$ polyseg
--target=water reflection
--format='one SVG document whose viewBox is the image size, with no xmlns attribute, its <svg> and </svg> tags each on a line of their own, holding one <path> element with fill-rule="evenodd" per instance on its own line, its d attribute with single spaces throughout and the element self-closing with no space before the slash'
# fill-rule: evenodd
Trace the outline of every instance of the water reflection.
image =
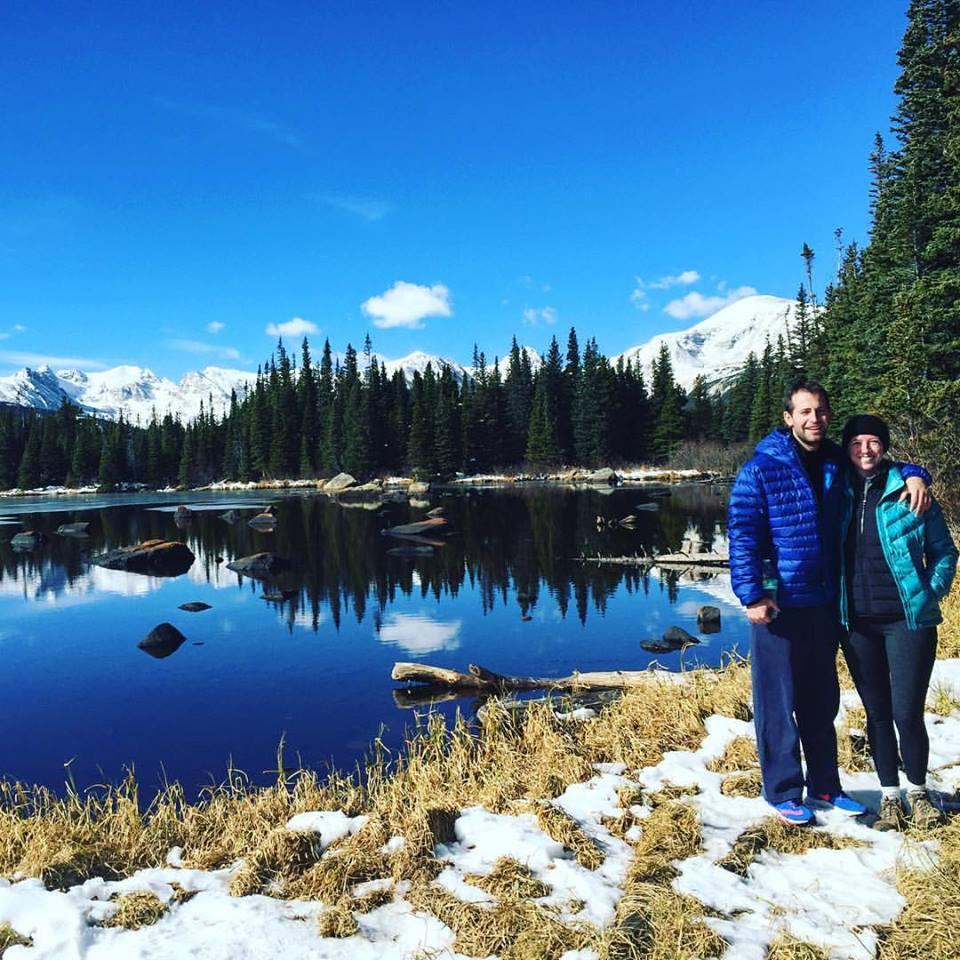
<svg viewBox="0 0 960 960">
<path fill-rule="evenodd" d="M 131 762 L 148 785 L 164 774 L 194 790 L 225 769 L 228 758 L 255 776 L 272 765 L 281 736 L 305 764 L 352 767 L 375 735 L 398 747 L 415 701 L 389 680 L 394 660 L 421 659 L 458 670 L 475 661 L 505 674 L 559 676 L 578 670 L 641 669 L 652 660 L 639 646 L 675 623 L 698 635 L 702 643 L 688 652 L 656 656 L 671 670 L 691 661 L 718 662 L 724 650 L 745 641 L 746 625 L 724 576 L 661 573 L 643 567 L 606 564 L 583 558 L 677 551 L 685 539 L 720 545 L 724 530 L 725 490 L 677 487 L 653 512 L 634 509 L 644 498 L 636 489 L 605 494 L 539 488 L 435 495 L 421 506 L 394 503 L 349 510 L 317 496 L 275 496 L 276 530 L 258 533 L 245 522 L 268 503 L 260 490 L 255 497 L 210 498 L 182 530 L 175 525 L 174 502 L 132 498 L 52 510 L 10 510 L 24 527 L 44 531 L 49 541 L 39 552 L 15 553 L 6 541 L 18 527 L 0 528 L 0 634 L 6 666 L 0 674 L 0 726 L 7 732 L 0 774 L 61 787 L 65 762 L 79 785 L 118 778 Z M 184 575 L 160 578 L 96 567 L 89 556 L 150 539 L 182 539 L 197 557 Z M 450 523 L 429 554 L 390 555 L 398 540 L 382 535 L 383 529 L 420 520 L 441 504 Z M 227 570 L 227 563 L 265 549 L 290 560 L 290 566 L 264 582 Z M 158 660 L 137 647 L 153 628 L 167 621 L 184 636 L 175 653 Z M 721 633 L 710 637 L 698 629 L 695 610 L 706 602 L 722 607 Z M 89 522 L 87 539 L 58 536 L 55 529 L 67 522 Z M 597 527 L 597 516 L 620 517 L 636 514 L 635 528 Z M 209 603 L 203 614 L 183 611 L 182 603 Z M 232 525 L 220 517 L 228 506 L 242 514 Z"/>
<path fill-rule="evenodd" d="M 415 655 L 424 655 L 443 650 L 455 650 L 459 648 L 459 637 L 463 624 L 462 620 L 448 621 L 440 621 L 427 614 L 405 614 L 398 613 L 389 615 L 379 627 L 377 634 L 380 642 L 401 647 L 408 652 Z"/>
</svg>

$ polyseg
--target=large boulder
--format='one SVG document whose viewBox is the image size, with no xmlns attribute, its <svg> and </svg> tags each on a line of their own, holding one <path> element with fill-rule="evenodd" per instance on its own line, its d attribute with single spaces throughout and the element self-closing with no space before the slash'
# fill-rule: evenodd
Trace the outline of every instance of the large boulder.
<svg viewBox="0 0 960 960">
<path fill-rule="evenodd" d="M 409 497 L 421 497 L 429 493 L 431 483 L 423 481 L 414 481 L 408 486 L 407 491 Z"/>
<path fill-rule="evenodd" d="M 380 498 L 383 491 L 383 486 L 382 481 L 378 479 L 374 479 L 363 484 L 357 484 L 342 489 L 338 492 L 341 497 L 354 498 Z"/>
<path fill-rule="evenodd" d="M 226 565 L 228 569 L 249 577 L 263 579 L 267 578 L 286 569 L 290 565 L 287 560 L 270 552 L 261 552 L 256 554 L 234 560 Z"/>
<path fill-rule="evenodd" d="M 589 473 L 584 477 L 584 481 L 593 484 L 604 484 L 613 485 L 618 481 L 618 477 L 615 471 L 610 468 L 602 468 Z"/>
<path fill-rule="evenodd" d="M 186 544 L 178 541 L 148 540 L 132 546 L 116 549 L 90 558 L 90 562 L 105 568 L 158 576 L 177 576 L 187 571 L 194 562 L 195 556 Z"/>
<path fill-rule="evenodd" d="M 334 494 L 339 493 L 356 485 L 357 483 L 356 479 L 348 473 L 343 472 L 328 480 L 322 487 L 323 492 L 330 494 Z"/>
<path fill-rule="evenodd" d="M 167 621 L 156 626 L 138 644 L 139 648 L 153 657 L 158 659 L 167 657 L 174 653 L 185 642 L 186 638 L 177 628 Z"/>
</svg>

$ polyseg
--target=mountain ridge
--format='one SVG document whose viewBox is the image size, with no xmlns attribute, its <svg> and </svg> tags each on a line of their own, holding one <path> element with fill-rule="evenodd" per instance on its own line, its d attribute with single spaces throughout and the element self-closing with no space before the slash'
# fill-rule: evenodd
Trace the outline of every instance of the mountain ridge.
<svg viewBox="0 0 960 960">
<path fill-rule="evenodd" d="M 228 408 L 232 389 L 242 398 L 245 387 L 255 384 L 256 372 L 212 366 L 186 373 L 177 382 L 157 375 L 147 367 L 128 364 L 101 371 L 25 367 L 0 380 L 0 405 L 53 411 L 69 400 L 84 412 L 110 419 L 149 422 L 155 409 L 160 418 L 171 412 L 188 421 L 196 418 L 202 405 L 220 415 Z M 703 375 L 714 388 L 721 388 L 742 365 L 751 351 L 761 355 L 768 337 L 775 345 L 777 336 L 786 334 L 795 310 L 795 302 L 780 297 L 756 295 L 736 301 L 684 330 L 659 334 L 610 358 L 614 366 L 620 358 L 640 365 L 645 377 L 649 378 L 651 363 L 658 357 L 662 343 L 667 345 L 677 383 L 689 390 L 696 376 Z M 382 362 L 389 376 L 401 369 L 409 382 L 416 371 L 423 375 L 429 362 L 437 372 L 443 364 L 449 366 L 459 382 L 470 368 L 451 359 L 417 350 L 393 361 L 374 353 L 375 362 Z M 522 346 L 534 371 L 542 364 L 542 357 L 533 347 Z M 499 359 L 501 377 L 506 374 L 509 349 Z"/>
</svg>

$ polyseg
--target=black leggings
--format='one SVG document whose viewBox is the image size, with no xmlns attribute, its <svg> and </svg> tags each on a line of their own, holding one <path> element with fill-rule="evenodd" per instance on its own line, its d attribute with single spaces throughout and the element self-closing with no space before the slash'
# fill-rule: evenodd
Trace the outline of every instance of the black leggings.
<svg viewBox="0 0 960 960">
<path fill-rule="evenodd" d="M 888 623 L 855 620 L 843 645 L 844 654 L 867 714 L 867 734 L 881 786 L 891 787 L 899 785 L 898 752 L 894 726 L 899 737 L 900 753 L 908 781 L 914 784 L 924 784 L 927 772 L 929 742 L 924 722 L 924 704 L 936 654 L 937 628 L 909 629 L 905 620 Z"/>
</svg>

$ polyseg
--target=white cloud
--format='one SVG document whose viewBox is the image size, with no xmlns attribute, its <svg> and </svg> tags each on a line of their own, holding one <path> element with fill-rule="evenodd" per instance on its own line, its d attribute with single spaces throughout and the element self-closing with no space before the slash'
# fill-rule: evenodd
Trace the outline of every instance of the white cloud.
<svg viewBox="0 0 960 960">
<path fill-rule="evenodd" d="M 638 287 L 632 291 L 630 299 L 637 309 L 644 312 L 648 311 L 650 307 L 646 290 Z"/>
<path fill-rule="evenodd" d="M 636 285 L 629 298 L 636 308 L 645 312 L 650 309 L 650 305 L 647 290 L 665 290 L 677 286 L 687 286 L 698 282 L 702 278 L 697 270 L 684 270 L 676 275 L 667 275 L 652 281 L 646 281 L 638 275 L 635 279 Z"/>
<path fill-rule="evenodd" d="M 16 324 L 12 327 L 13 332 L 25 332 L 27 328 L 21 324 Z"/>
<path fill-rule="evenodd" d="M 354 215 L 367 222 L 375 222 L 380 220 L 394 209 L 394 205 L 390 202 L 375 198 L 350 195 L 321 195 L 314 198 L 319 201 L 347 213 Z"/>
<path fill-rule="evenodd" d="M 535 325 L 540 322 L 550 325 L 555 324 L 558 318 L 558 312 L 553 306 L 545 306 L 541 308 L 527 308 L 523 310 L 523 322 L 528 325 Z"/>
<path fill-rule="evenodd" d="M 650 283 L 649 286 L 652 289 L 668 289 L 675 286 L 687 286 L 698 282 L 701 278 L 699 273 L 695 270 L 686 270 L 677 275 L 668 275 Z"/>
<path fill-rule="evenodd" d="M 266 334 L 272 336 L 286 336 L 293 337 L 308 334 L 314 334 L 319 332 L 319 328 L 315 324 L 300 317 L 293 317 L 287 322 L 280 324 L 270 323 L 265 330 Z"/>
<path fill-rule="evenodd" d="M 200 341 L 176 338 L 167 341 L 168 346 L 178 351 L 195 354 L 216 354 L 220 359 L 240 360 L 240 352 L 235 348 L 204 343 Z"/>
<path fill-rule="evenodd" d="M 0 351 L 0 362 L 33 367 L 46 366 L 62 368 L 104 369 L 106 365 L 101 362 L 87 358 L 50 355 L 16 351 Z"/>
<path fill-rule="evenodd" d="M 219 333 L 221 331 L 225 328 L 225 324 L 219 321 L 212 321 L 206 326 L 207 331 L 213 334 Z"/>
<path fill-rule="evenodd" d="M 15 334 L 24 332 L 27 328 L 21 324 L 15 324 L 7 331 L 0 331 L 0 340 L 6 340 Z"/>
<path fill-rule="evenodd" d="M 742 286 L 726 291 L 720 295 L 706 296 L 698 292 L 692 292 L 681 298 L 669 302 L 664 309 L 665 313 L 675 319 L 682 320 L 698 317 L 706 317 L 716 312 L 725 306 L 743 298 L 757 294 L 757 290 L 749 286 Z"/>
<path fill-rule="evenodd" d="M 362 311 L 373 319 L 374 326 L 385 329 L 399 327 L 411 329 L 422 329 L 425 317 L 451 317 L 452 309 L 449 301 L 450 291 L 445 285 L 436 284 L 429 287 L 398 280 L 391 288 L 381 295 L 369 298 L 361 306 Z"/>
</svg>

